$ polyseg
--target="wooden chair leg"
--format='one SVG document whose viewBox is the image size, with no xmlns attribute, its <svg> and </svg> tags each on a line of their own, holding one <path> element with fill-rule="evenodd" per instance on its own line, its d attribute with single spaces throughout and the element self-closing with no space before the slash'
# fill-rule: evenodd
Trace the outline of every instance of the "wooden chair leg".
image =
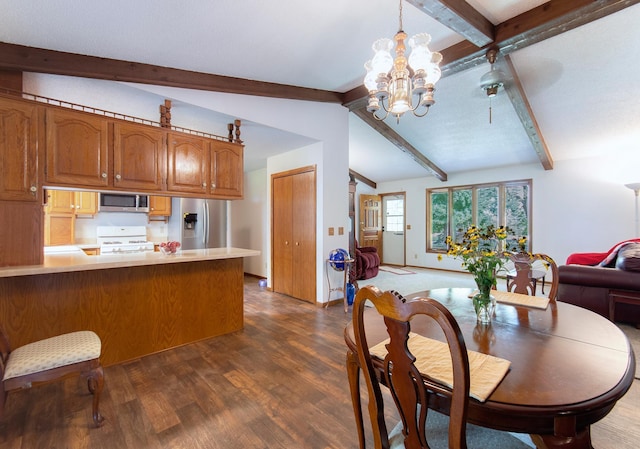
<svg viewBox="0 0 640 449">
<path fill-rule="evenodd" d="M 360 449 L 365 449 L 365 440 L 360 391 L 360 368 L 357 357 L 355 355 L 352 351 L 347 351 L 346 364 L 353 408 L 356 422 L 357 433 L 358 433 Z"/>
<path fill-rule="evenodd" d="M 93 404 L 92 409 L 93 419 L 96 427 L 102 426 L 104 422 L 104 418 L 99 411 L 99 403 L 100 397 L 104 384 L 104 375 L 102 366 L 98 366 L 90 371 L 88 375 L 88 387 L 89 391 L 93 396 Z"/>
</svg>

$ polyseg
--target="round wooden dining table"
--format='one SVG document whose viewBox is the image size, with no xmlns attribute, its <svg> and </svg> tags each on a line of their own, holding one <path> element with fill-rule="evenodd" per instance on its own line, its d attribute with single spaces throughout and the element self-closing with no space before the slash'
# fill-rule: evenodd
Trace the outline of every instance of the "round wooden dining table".
<svg viewBox="0 0 640 449">
<path fill-rule="evenodd" d="M 616 325 L 596 313 L 570 304 L 553 301 L 544 309 L 498 303 L 491 325 L 478 325 L 470 298 L 471 288 L 446 288 L 419 292 L 406 296 L 407 301 L 422 297 L 430 297 L 445 305 L 451 312 L 460 326 L 468 350 L 480 352 L 509 360 L 511 364 L 509 372 L 485 402 L 469 399 L 468 423 L 505 431 L 531 434 L 536 442 L 542 440 L 548 448 L 577 448 L 591 449 L 590 425 L 605 417 L 631 386 L 635 373 L 635 357 L 627 337 Z M 347 345 L 347 369 L 360 441 L 360 446 L 364 449 L 364 436 L 359 381 L 358 350 L 354 342 L 352 322 L 345 329 L 345 341 Z M 365 311 L 365 326 L 368 343 L 371 347 L 389 337 L 381 316 L 373 307 Z M 440 331 L 430 319 L 418 316 L 411 321 L 411 331 L 427 337 L 443 340 Z M 431 407 L 447 414 L 448 406 L 446 398 Z"/>
</svg>

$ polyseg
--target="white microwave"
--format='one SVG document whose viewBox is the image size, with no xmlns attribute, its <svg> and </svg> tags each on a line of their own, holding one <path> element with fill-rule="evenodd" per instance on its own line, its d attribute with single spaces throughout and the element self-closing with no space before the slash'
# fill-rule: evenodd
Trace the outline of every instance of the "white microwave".
<svg viewBox="0 0 640 449">
<path fill-rule="evenodd" d="M 107 192 L 103 193 L 102 192 L 97 196 L 99 197 L 98 208 L 98 212 L 141 212 L 145 213 L 149 212 L 149 195 L 125 194 Z"/>
</svg>

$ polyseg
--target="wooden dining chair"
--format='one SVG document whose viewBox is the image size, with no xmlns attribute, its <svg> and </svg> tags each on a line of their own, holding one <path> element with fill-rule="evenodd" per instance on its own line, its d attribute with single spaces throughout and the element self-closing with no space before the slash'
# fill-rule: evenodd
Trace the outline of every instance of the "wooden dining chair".
<svg viewBox="0 0 640 449">
<path fill-rule="evenodd" d="M 539 282 L 538 279 L 541 278 L 544 286 L 550 282 L 546 280 L 548 275 L 552 276 L 547 296 L 550 300 L 555 301 L 557 294 L 559 281 L 557 264 L 551 257 L 545 254 L 534 254 L 523 252 L 519 252 L 511 255 L 510 259 L 514 266 L 514 270 L 507 275 L 507 291 L 534 296 Z"/>
<path fill-rule="evenodd" d="M 430 316 L 443 330 L 451 354 L 453 366 L 453 383 L 448 434 L 449 449 L 466 449 L 466 423 L 470 382 L 468 355 L 462 334 L 455 319 L 445 307 L 433 299 L 425 298 L 407 301 L 395 291 L 382 292 L 373 286 L 366 286 L 358 291 L 354 302 L 353 315 L 353 328 L 359 363 L 364 375 L 369 396 L 368 409 L 373 432 L 374 448 L 379 449 L 401 447 L 412 449 L 428 448 L 427 441 L 428 430 L 426 426 L 429 395 L 421 375 L 414 363 L 416 358 L 409 350 L 407 344 L 411 327 L 410 320 L 417 315 Z M 372 303 L 378 313 L 384 317 L 390 339 L 384 361 L 374 359 L 370 352 L 363 317 L 367 302 Z M 402 420 L 401 433 L 395 436 L 388 433 L 385 421 L 384 405 L 380 382 L 384 383 L 390 391 Z M 382 363 L 384 375 L 379 380 L 373 363 Z M 398 437 L 399 445 L 393 442 Z"/>
<path fill-rule="evenodd" d="M 6 334 L 0 328 L 0 376 L 2 383 L 0 389 L 0 417 L 3 416 L 5 402 L 8 392 L 18 389 L 31 388 L 33 384 L 38 384 L 62 379 L 71 375 L 80 375 L 87 378 L 89 392 L 93 395 L 93 403 L 92 412 L 94 424 L 98 427 L 102 426 L 104 420 L 99 410 L 99 401 L 104 382 L 103 368 L 100 362 L 101 346 L 100 338 L 93 331 L 80 331 L 65 334 L 27 344 L 11 351 Z"/>
</svg>

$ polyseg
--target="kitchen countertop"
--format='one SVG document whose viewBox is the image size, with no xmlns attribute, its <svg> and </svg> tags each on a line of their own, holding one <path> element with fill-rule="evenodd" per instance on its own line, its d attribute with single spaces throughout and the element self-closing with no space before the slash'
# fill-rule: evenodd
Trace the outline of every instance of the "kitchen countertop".
<svg viewBox="0 0 640 449">
<path fill-rule="evenodd" d="M 248 257 L 260 255 L 260 251 L 230 247 L 231 248 L 216 248 L 189 250 L 183 250 L 171 255 L 165 255 L 160 252 L 150 252 L 116 255 L 87 255 L 81 251 L 44 255 L 44 263 L 40 265 L 5 267 L 0 268 L 0 277 L 10 277 L 68 272 L 94 270 L 173 263 L 192 262 L 210 260 Z"/>
</svg>

